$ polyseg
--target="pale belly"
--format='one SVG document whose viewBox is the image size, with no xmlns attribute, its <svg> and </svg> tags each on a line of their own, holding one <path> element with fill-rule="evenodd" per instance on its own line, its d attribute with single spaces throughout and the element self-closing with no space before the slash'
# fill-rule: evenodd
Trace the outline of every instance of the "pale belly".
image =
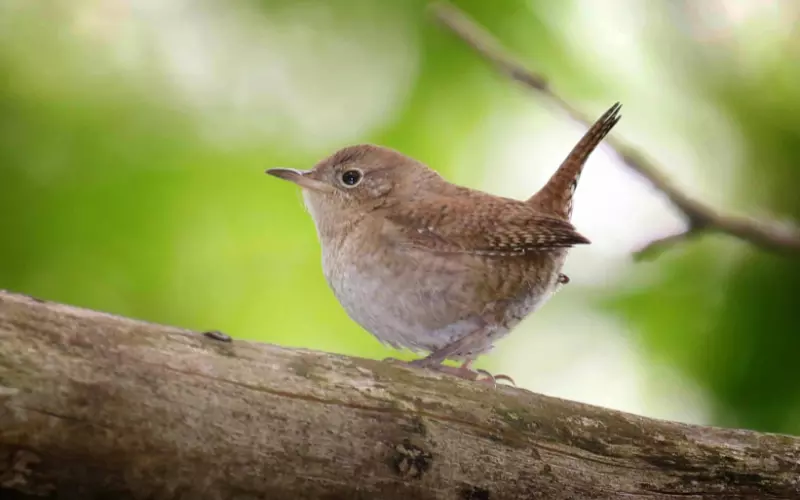
<svg viewBox="0 0 800 500">
<path fill-rule="evenodd" d="M 490 351 L 496 341 L 503 337 L 523 319 L 546 302 L 557 288 L 558 269 L 538 270 L 532 267 L 529 280 L 523 280 L 505 296 L 501 304 L 491 300 L 482 300 L 481 286 L 476 280 L 475 269 L 459 265 L 458 261 L 442 257 L 421 261 L 414 255 L 404 253 L 393 255 L 391 267 L 383 264 L 387 259 L 362 253 L 359 262 L 348 262 L 333 255 L 323 252 L 323 269 L 329 285 L 340 303 L 352 319 L 382 342 L 397 348 L 406 348 L 419 352 L 433 352 L 481 328 L 485 329 L 485 339 L 468 351 L 451 357 L 455 359 L 476 356 Z M 495 310 L 487 325 L 485 310 Z"/>
</svg>

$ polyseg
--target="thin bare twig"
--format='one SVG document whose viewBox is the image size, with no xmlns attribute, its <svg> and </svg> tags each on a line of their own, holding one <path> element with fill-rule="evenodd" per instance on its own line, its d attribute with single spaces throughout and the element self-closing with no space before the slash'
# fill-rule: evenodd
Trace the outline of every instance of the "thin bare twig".
<svg viewBox="0 0 800 500">
<path fill-rule="evenodd" d="M 676 243 L 705 232 L 717 232 L 727 234 L 768 250 L 783 253 L 800 253 L 800 230 L 790 225 L 784 227 L 773 221 L 752 219 L 719 213 L 711 207 L 689 196 L 641 153 L 617 139 L 608 136 L 606 140 L 620 156 L 626 166 L 646 179 L 674 205 L 687 221 L 687 228 L 681 233 L 668 236 L 650 243 L 635 253 L 636 258 L 649 257 Z M 437 19 L 504 74 L 554 101 L 576 121 L 589 125 L 593 122 L 551 88 L 548 79 L 542 75 L 527 68 L 507 53 L 495 38 L 462 11 L 447 2 L 437 1 L 430 6 Z"/>
</svg>

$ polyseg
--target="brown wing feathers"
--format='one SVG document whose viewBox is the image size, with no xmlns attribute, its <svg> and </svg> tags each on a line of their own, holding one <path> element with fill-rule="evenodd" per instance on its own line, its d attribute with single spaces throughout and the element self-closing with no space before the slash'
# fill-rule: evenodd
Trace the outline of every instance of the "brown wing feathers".
<svg viewBox="0 0 800 500">
<path fill-rule="evenodd" d="M 400 213 L 389 213 L 386 218 L 403 233 L 403 240 L 415 247 L 445 253 L 469 253 L 493 256 L 508 256 L 523 255 L 530 251 L 567 247 L 590 242 L 578 233 L 569 222 L 538 213 L 522 202 L 474 192 L 472 197 L 442 197 L 419 201 Z"/>
<path fill-rule="evenodd" d="M 572 209 L 572 197 L 584 164 L 591 153 L 620 119 L 619 112 L 621 105 L 616 103 L 594 123 L 542 189 L 525 202 L 495 196 L 459 187 L 456 194 L 435 196 L 429 193 L 395 209 L 388 209 L 384 215 L 389 226 L 385 228 L 387 237 L 397 237 L 402 244 L 441 253 L 467 253 L 491 256 L 519 256 L 532 252 L 589 243 L 569 222 Z"/>
</svg>

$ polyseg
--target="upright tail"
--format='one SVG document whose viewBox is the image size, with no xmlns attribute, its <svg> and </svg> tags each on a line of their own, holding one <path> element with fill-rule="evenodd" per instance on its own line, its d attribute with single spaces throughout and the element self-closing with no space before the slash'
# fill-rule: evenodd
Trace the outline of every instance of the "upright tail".
<svg viewBox="0 0 800 500">
<path fill-rule="evenodd" d="M 621 117 L 618 113 L 621 108 L 620 103 L 616 103 L 601 116 L 584 135 L 544 186 L 526 202 L 545 213 L 555 215 L 570 220 L 572 212 L 572 199 L 585 162 L 591 153 L 617 123 Z"/>
</svg>

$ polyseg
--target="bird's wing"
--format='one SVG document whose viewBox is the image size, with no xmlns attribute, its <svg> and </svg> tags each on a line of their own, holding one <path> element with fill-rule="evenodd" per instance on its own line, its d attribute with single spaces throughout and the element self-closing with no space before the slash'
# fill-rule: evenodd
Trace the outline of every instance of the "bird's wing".
<svg viewBox="0 0 800 500">
<path fill-rule="evenodd" d="M 400 208 L 387 210 L 384 215 L 387 222 L 383 232 L 396 243 L 438 253 L 461 253 L 499 257 L 523 256 L 528 253 L 589 243 L 588 239 L 578 233 L 568 221 L 539 213 L 524 202 L 473 192 L 472 196 L 427 196 L 423 199 L 411 200 Z"/>
</svg>

